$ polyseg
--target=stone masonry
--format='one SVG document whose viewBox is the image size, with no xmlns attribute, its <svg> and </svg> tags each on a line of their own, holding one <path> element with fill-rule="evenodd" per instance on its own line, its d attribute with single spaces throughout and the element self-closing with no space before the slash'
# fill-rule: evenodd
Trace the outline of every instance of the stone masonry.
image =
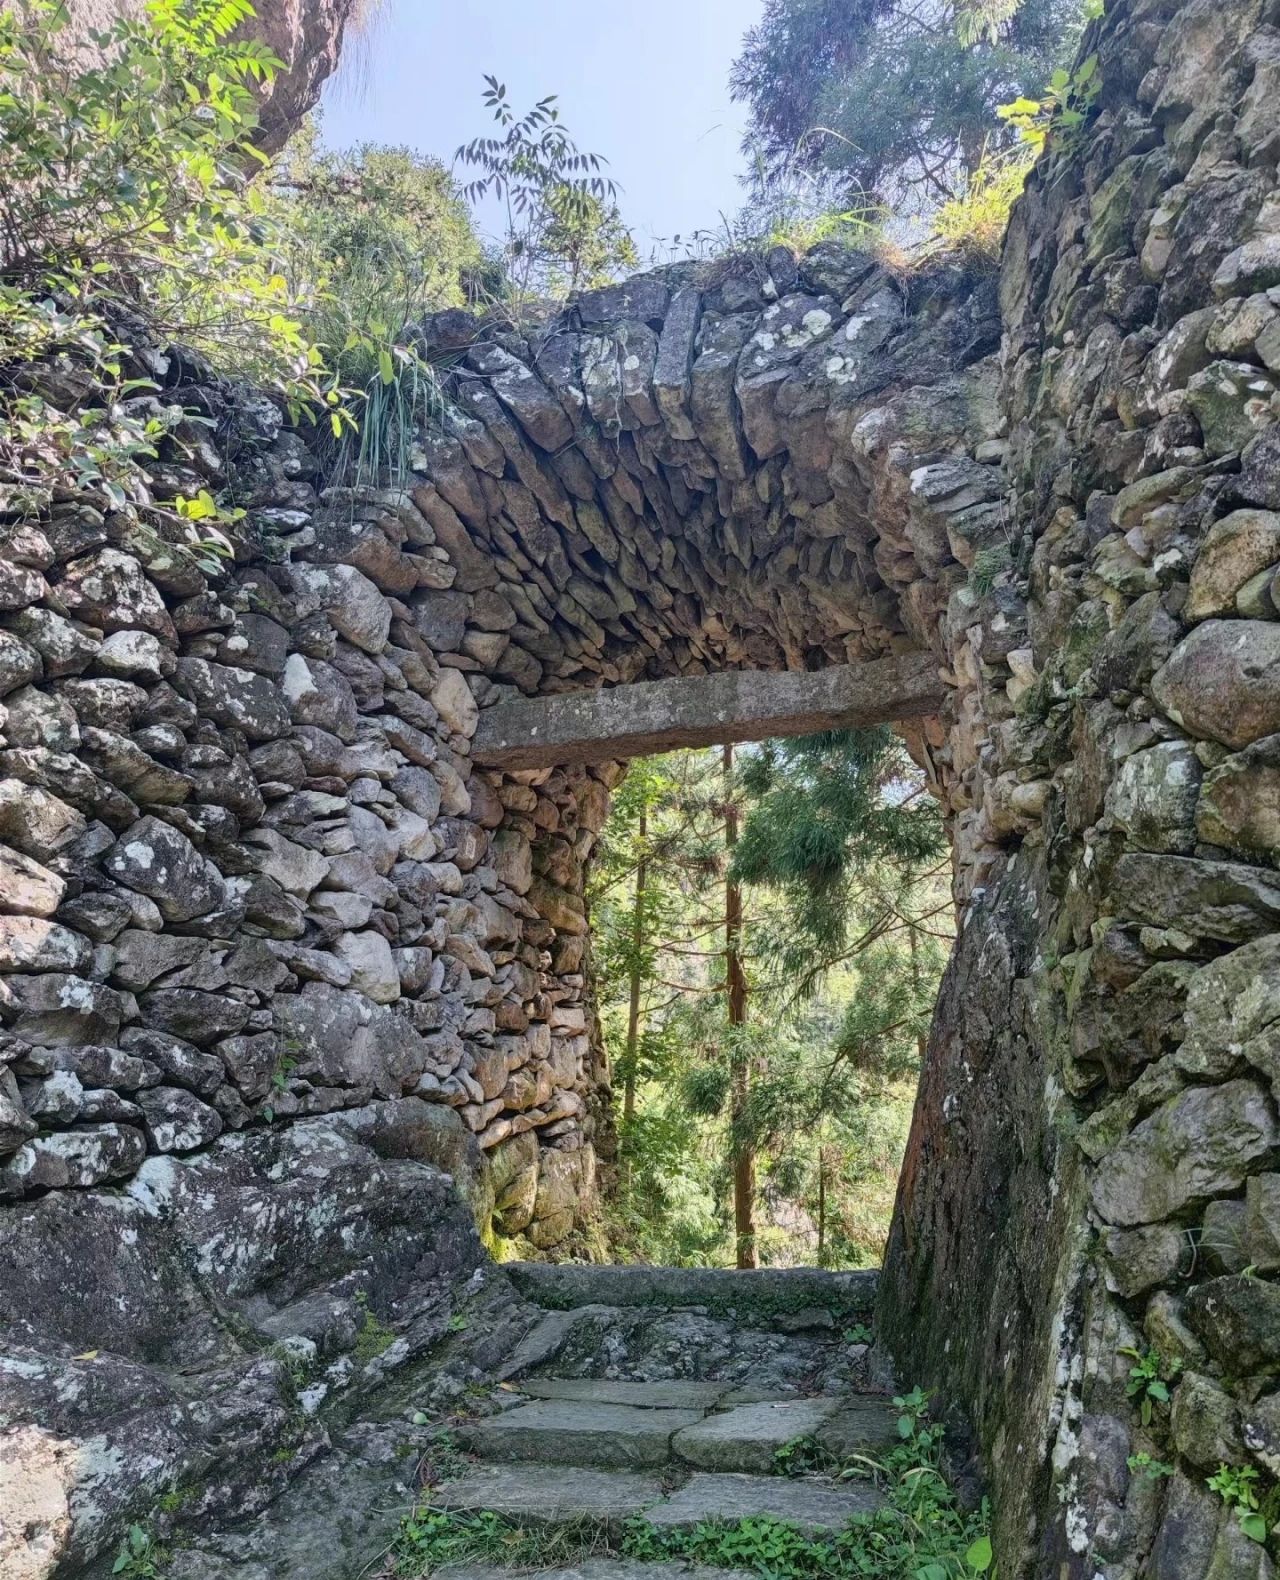
<svg viewBox="0 0 1280 1580">
<path fill-rule="evenodd" d="M 313 1313 L 359 1275 L 406 1313 L 429 1263 L 445 1281 L 477 1265 L 431 1182 L 450 1172 L 484 1235 L 546 1256 L 593 1251 L 596 1172 L 609 1161 L 608 1072 L 592 1013 L 584 872 L 624 765 L 479 767 L 472 749 L 483 712 L 514 700 L 736 670 L 810 671 L 891 658 L 931 659 L 948 694 L 937 715 L 901 726 L 949 819 L 961 929 L 930 1042 L 877 1319 L 902 1378 L 939 1390 L 980 1453 L 996 1497 L 1001 1574 L 1073 1580 L 1270 1580 L 1274 1565 L 1204 1484 L 1219 1462 L 1280 1474 L 1280 1128 L 1275 1097 L 1280 989 L 1280 23 L 1275 0 L 1124 0 L 1089 28 L 1103 89 L 1087 127 L 1055 145 L 1016 210 L 999 281 L 945 257 L 898 270 L 840 247 L 676 266 L 583 296 L 532 329 L 447 312 L 421 325 L 422 346 L 446 368 L 444 419 L 421 437 L 403 488 L 335 487 L 274 405 L 170 347 L 137 349 L 161 401 L 194 410 L 154 468 L 154 498 L 122 506 L 69 487 L 40 498 L 3 479 L 7 552 L 0 566 L 0 947 L 4 1029 L 0 1057 L 0 1324 L 21 1338 L 26 1392 L 61 1388 L 62 1441 L 90 1440 L 106 1406 L 65 1380 L 90 1345 L 127 1356 L 138 1377 L 224 1353 L 226 1293 L 261 1331 L 263 1301 Z M 170 1302 L 123 1284 L 117 1316 L 60 1297 L 72 1269 L 86 1301 L 124 1276 L 102 1262 L 118 1214 L 138 1242 L 192 1247 Z M 98 1469 L 52 1454 L 45 1524 L 73 1557 L 101 1551 L 109 1505 Z M 225 487 L 245 509 L 233 561 L 214 556 L 162 501 Z M 1133 1351 L 1154 1353 L 1174 1396 L 1145 1429 L 1126 1389 Z M 154 1452 L 164 1466 L 220 1452 L 185 1419 Z M 390 1259 L 360 1229 L 360 1169 L 367 1169 Z M 212 1315 L 169 1355 L 180 1309 Z M 51 368 L 36 375 L 54 403 L 75 383 Z M 1154 1478 L 1129 1463 L 1146 1452 L 1173 1470 Z M 296 1282 L 298 1247 L 317 1283 Z"/>
</svg>

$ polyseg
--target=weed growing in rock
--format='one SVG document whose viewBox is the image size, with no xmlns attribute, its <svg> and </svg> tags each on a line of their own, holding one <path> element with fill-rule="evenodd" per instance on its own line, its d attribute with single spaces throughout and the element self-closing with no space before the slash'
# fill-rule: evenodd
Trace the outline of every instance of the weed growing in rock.
<svg viewBox="0 0 1280 1580">
<path fill-rule="evenodd" d="M 150 1533 L 135 1523 L 129 1529 L 112 1565 L 111 1575 L 124 1577 L 128 1580 L 150 1580 L 161 1575 L 169 1554 L 158 1545 Z"/>
<path fill-rule="evenodd" d="M 868 1345 L 872 1343 L 874 1338 L 873 1330 L 865 1323 L 856 1323 L 846 1328 L 842 1334 L 843 1341 L 848 1345 Z"/>
<path fill-rule="evenodd" d="M 782 1445 L 773 1453 L 773 1469 L 776 1474 L 787 1476 L 799 1476 L 816 1472 L 828 1471 L 833 1468 L 832 1456 L 811 1436 L 801 1436 Z"/>
<path fill-rule="evenodd" d="M 1128 1347 L 1120 1349 L 1118 1353 L 1132 1358 L 1135 1363 L 1129 1370 L 1129 1380 L 1126 1386 L 1126 1395 L 1136 1403 L 1143 1426 L 1150 1425 L 1156 1404 L 1164 1407 L 1170 1400 L 1170 1388 L 1181 1368 L 1181 1359 L 1174 1358 L 1166 1360 L 1158 1349 L 1153 1346 L 1144 1350 Z"/>
<path fill-rule="evenodd" d="M 1174 1467 L 1166 1462 L 1156 1459 L 1148 1452 L 1143 1451 L 1128 1456 L 1127 1466 L 1132 1474 L 1141 1476 L 1149 1480 L 1155 1481 L 1174 1475 Z"/>
<path fill-rule="evenodd" d="M 1214 1475 L 1206 1479 L 1208 1487 L 1219 1496 L 1227 1507 L 1235 1509 L 1241 1530 L 1251 1541 L 1265 1544 L 1269 1531 L 1268 1521 L 1260 1511 L 1259 1483 L 1261 1474 L 1255 1466 L 1233 1466 L 1223 1463 Z"/>
<path fill-rule="evenodd" d="M 369 1305 L 367 1293 L 361 1291 L 356 1294 L 356 1303 L 361 1313 L 361 1324 L 353 1351 L 354 1358 L 361 1364 L 366 1364 L 384 1353 L 395 1341 L 396 1336 L 393 1330 L 380 1320 Z"/>
<path fill-rule="evenodd" d="M 406 1580 L 429 1574 L 443 1565 L 487 1561 L 516 1569 L 540 1569 L 573 1563 L 594 1552 L 604 1551 L 608 1542 L 603 1528 L 582 1521 L 559 1526 L 525 1526 L 514 1524 L 492 1511 L 451 1511 L 425 1507 L 407 1518 L 388 1556 L 389 1566 L 380 1571 L 380 1576 Z"/>
</svg>

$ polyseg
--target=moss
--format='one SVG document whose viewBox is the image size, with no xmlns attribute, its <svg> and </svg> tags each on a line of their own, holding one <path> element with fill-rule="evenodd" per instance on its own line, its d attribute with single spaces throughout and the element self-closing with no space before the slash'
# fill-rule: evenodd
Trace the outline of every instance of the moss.
<svg viewBox="0 0 1280 1580">
<path fill-rule="evenodd" d="M 374 1312 L 366 1307 L 363 1313 L 363 1318 L 353 1351 L 355 1359 L 362 1364 L 366 1364 L 381 1355 L 395 1342 L 396 1336 L 393 1330 L 380 1320 Z"/>
</svg>

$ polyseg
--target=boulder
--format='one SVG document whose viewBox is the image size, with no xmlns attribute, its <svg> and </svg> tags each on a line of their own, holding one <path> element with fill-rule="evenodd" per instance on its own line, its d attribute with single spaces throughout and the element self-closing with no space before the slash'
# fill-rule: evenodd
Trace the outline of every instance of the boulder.
<svg viewBox="0 0 1280 1580">
<path fill-rule="evenodd" d="M 1280 732 L 1280 622 L 1211 619 L 1197 626 L 1175 649 L 1153 679 L 1152 692 L 1162 711 L 1192 734 L 1238 750 L 1263 737 Z"/>
</svg>

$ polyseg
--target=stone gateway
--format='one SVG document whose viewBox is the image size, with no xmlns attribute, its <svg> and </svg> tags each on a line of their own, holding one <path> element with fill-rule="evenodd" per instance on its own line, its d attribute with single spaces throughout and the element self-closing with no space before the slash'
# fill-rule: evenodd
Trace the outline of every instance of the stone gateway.
<svg viewBox="0 0 1280 1580">
<path fill-rule="evenodd" d="M 1096 115 L 1051 147 L 1016 208 L 999 277 L 945 255 L 897 268 L 837 246 L 672 266 L 578 298 L 533 327 L 447 312 L 421 325 L 423 347 L 445 367 L 443 419 L 418 439 L 405 487 L 338 486 L 272 402 L 169 347 L 138 348 L 166 395 L 206 417 L 156 469 L 158 494 L 231 487 L 247 508 L 232 564 L 205 556 L 166 509 L 62 488 L 32 503 L 0 483 L 0 973 L 0 1573 L 15 1580 L 100 1574 L 126 1523 L 169 1497 L 214 1525 L 298 1496 L 335 1444 L 371 1396 L 441 1341 L 462 1291 L 497 1287 L 483 1254 L 601 1258 L 597 1186 L 611 1159 L 608 1070 L 593 1011 L 584 874 L 629 752 L 842 716 L 894 719 L 948 816 L 961 927 L 929 1042 L 875 1324 L 900 1377 L 938 1391 L 990 1482 L 1003 1580 L 1268 1580 L 1273 1562 L 1205 1483 L 1221 1462 L 1280 1472 L 1280 487 L 1280 14 L 1261 0 L 1118 0 L 1087 34 L 1102 83 Z M 471 1363 L 486 1369 L 553 1332 L 486 1294 Z M 1144 1429 L 1130 1375 L 1135 1353 L 1173 1391 L 1166 1435 Z M 369 1464 L 392 1451 L 367 1421 L 356 1433 Z"/>
</svg>

